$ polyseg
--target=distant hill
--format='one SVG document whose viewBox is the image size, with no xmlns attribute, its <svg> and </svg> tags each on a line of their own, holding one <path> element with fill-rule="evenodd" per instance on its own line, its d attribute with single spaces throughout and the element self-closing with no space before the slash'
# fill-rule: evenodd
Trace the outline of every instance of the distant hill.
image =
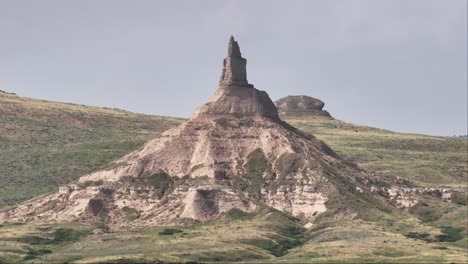
<svg viewBox="0 0 468 264">
<path fill-rule="evenodd" d="M 327 143 L 335 150 L 358 164 L 362 167 L 380 174 L 404 178 L 413 181 L 416 186 L 440 186 L 465 187 L 468 180 L 468 169 L 466 165 L 468 161 L 468 142 L 457 138 L 438 137 L 416 134 L 398 133 L 382 129 L 358 125 L 334 119 L 319 112 L 310 111 L 308 114 L 304 114 L 304 108 L 300 107 L 306 96 L 289 96 L 276 101 L 275 104 L 280 104 L 293 106 L 288 108 L 284 107 L 280 117 L 292 125 L 304 131 L 311 133 Z M 323 102 L 317 99 L 312 98 L 315 102 Z M 321 110 L 323 104 L 318 104 Z M 320 110 L 309 107 L 316 111 Z"/>
<path fill-rule="evenodd" d="M 74 180 L 83 174 L 88 173 L 139 147 L 149 139 L 159 136 L 161 132 L 181 122 L 181 119 L 166 117 L 138 114 L 116 109 L 94 107 L 32 99 L 17 96 L 11 93 L 0 92 L 0 183 L 0 207 L 17 203 L 44 193 L 55 191 L 59 186 Z"/>
</svg>

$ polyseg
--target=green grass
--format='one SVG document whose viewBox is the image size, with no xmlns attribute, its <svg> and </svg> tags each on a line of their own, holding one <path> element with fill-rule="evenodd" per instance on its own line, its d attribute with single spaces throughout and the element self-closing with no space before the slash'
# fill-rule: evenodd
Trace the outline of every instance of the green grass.
<svg viewBox="0 0 468 264">
<path fill-rule="evenodd" d="M 72 245 L 77 242 L 85 238 L 91 234 L 91 227 L 84 226 L 76 223 L 68 223 L 49 225 L 21 225 L 12 223 L 10 224 L 5 224 L 0 227 L 0 259 L 7 263 L 26 261 L 31 260 L 35 262 L 40 258 Z"/>
<path fill-rule="evenodd" d="M 253 220 L 251 219 L 255 218 L 255 214 L 253 213 L 248 213 L 236 208 L 233 208 L 226 213 L 226 215 L 229 220 L 236 221 Z"/>
<path fill-rule="evenodd" d="M 432 187 L 438 186 L 455 187 L 465 187 L 468 180 L 468 151 L 468 140 L 428 136 L 424 135 L 397 133 L 386 130 L 357 125 L 325 117 L 288 115 L 281 117 L 290 124 L 304 131 L 311 133 L 331 146 L 337 153 L 354 162 L 363 168 L 376 173 L 390 180 L 397 177 L 410 180 L 416 185 Z"/>
<path fill-rule="evenodd" d="M 120 263 L 182 262 L 195 261 L 202 262 L 307 263 L 378 262 L 407 263 L 448 262 L 463 263 L 466 259 L 465 248 L 456 247 L 448 242 L 428 242 L 406 237 L 397 231 L 415 230 L 420 233 L 427 233 L 431 236 L 438 234 L 438 230 L 424 225 L 413 218 L 395 219 L 394 225 L 358 220 L 330 221 L 325 225 L 309 230 L 304 229 L 300 221 L 281 212 L 271 210 L 262 212 L 251 218 L 238 221 L 201 223 L 192 226 L 171 228 L 158 227 L 134 228 L 117 232 L 94 234 L 90 232 L 94 227 L 80 225 L 75 223 L 54 225 L 40 225 L 35 224 L 19 225 L 6 224 L 0 228 L 0 260 L 9 263 L 31 260 L 37 263 L 63 262 Z M 47 239 L 42 241 L 28 239 L 24 237 L 41 237 Z M 49 242 L 56 238 L 59 233 L 56 243 Z M 446 233 L 457 232 L 452 229 Z"/>
<path fill-rule="evenodd" d="M 158 233 L 161 235 L 173 235 L 179 233 L 180 233 L 184 232 L 178 229 L 165 229 L 162 231 Z"/>
<path fill-rule="evenodd" d="M 51 102 L 24 98 L 0 92 L 0 183 L 0 207 L 15 204 L 45 193 L 56 191 L 58 186 L 69 183 L 82 175 L 104 167 L 110 162 L 138 148 L 147 141 L 158 136 L 164 131 L 180 123 L 182 119 L 137 114 L 121 110 Z"/>
<path fill-rule="evenodd" d="M 265 174 L 266 178 L 271 177 L 272 170 L 271 166 L 268 162 L 262 150 L 258 149 L 248 155 L 248 160 L 245 166 L 246 171 L 243 178 L 245 186 L 246 184 L 245 190 L 249 193 L 251 197 L 255 198 L 259 198 L 261 194 L 260 193 L 261 189 L 265 183 L 264 174 Z"/>
</svg>

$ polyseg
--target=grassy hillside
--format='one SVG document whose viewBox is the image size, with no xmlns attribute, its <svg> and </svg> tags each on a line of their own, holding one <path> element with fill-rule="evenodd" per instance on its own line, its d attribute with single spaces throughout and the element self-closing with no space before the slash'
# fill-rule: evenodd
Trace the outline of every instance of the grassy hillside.
<svg viewBox="0 0 468 264">
<path fill-rule="evenodd" d="M 288 115 L 281 117 L 292 125 L 304 131 L 311 133 L 331 146 L 335 151 L 358 164 L 363 168 L 381 175 L 396 176 L 413 181 L 415 185 L 433 187 L 466 187 L 468 179 L 468 140 L 460 138 L 447 138 L 413 134 L 397 133 L 385 130 L 352 124 L 326 117 L 306 115 Z"/>
<path fill-rule="evenodd" d="M 0 92 L 0 183 L 0 206 L 10 205 L 44 193 L 55 191 L 59 185 L 64 184 L 76 179 L 83 174 L 88 173 L 137 148 L 150 139 L 156 137 L 169 128 L 182 121 L 177 118 L 153 116 L 132 113 L 120 110 L 85 106 L 30 99 Z"/>
<path fill-rule="evenodd" d="M 342 219 L 324 218 L 310 230 L 303 228 L 304 222 L 273 210 L 264 210 L 253 214 L 231 211 L 219 220 L 196 224 L 189 227 L 151 227 L 106 233 L 92 232 L 97 226 L 84 226 L 74 223 L 67 223 L 50 225 L 7 223 L 0 225 L 0 262 L 89 262 L 153 263 L 158 260 L 169 262 L 197 261 L 202 262 L 305 263 L 344 262 L 437 263 L 446 262 L 465 263 L 467 259 L 467 215 L 466 196 L 453 205 L 428 196 L 407 212 L 395 209 L 378 215 L 371 207 L 362 208 L 367 220 L 346 218 Z M 119 110 L 50 102 L 24 98 L 0 92 L 0 202 L 0 206 L 19 202 L 37 195 L 55 190 L 60 185 L 75 180 L 81 175 L 96 169 L 140 146 L 147 140 L 158 136 L 163 131 L 183 121 L 175 118 L 142 115 Z M 306 115 L 290 115 L 281 117 L 287 122 L 322 139 L 341 155 L 356 162 L 360 166 L 383 176 L 397 176 L 407 179 L 420 186 L 445 186 L 466 188 L 468 169 L 468 140 L 397 133 L 343 122 L 325 117 Z M 359 202 L 344 196 L 340 204 L 326 204 L 332 209 L 343 204 Z"/>
</svg>

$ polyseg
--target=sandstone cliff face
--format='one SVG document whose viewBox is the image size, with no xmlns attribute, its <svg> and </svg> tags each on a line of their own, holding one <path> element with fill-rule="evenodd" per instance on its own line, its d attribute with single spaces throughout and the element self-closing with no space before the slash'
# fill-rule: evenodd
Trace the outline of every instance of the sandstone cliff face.
<svg viewBox="0 0 468 264">
<path fill-rule="evenodd" d="M 204 220 L 215 218 L 231 209 L 236 208 L 246 212 L 252 212 L 261 203 L 292 214 L 312 219 L 320 213 L 326 211 L 325 203 L 330 192 L 334 191 L 333 185 L 328 182 L 326 172 L 322 164 L 333 166 L 342 163 L 332 151 L 312 136 L 300 134 L 266 118 L 248 119 L 231 119 L 223 118 L 211 120 L 191 120 L 165 133 L 161 138 L 150 141 L 140 150 L 130 154 L 109 165 L 109 169 L 95 172 L 81 177 L 78 183 L 61 188 L 60 192 L 22 205 L 10 211 L 0 214 L 4 219 L 25 219 L 41 221 L 70 221 L 74 220 L 87 221 L 105 216 L 106 223 L 113 228 L 126 226 L 155 224 L 160 225 L 183 224 L 187 219 Z M 135 210 L 139 218 L 128 221 L 125 211 Z M 360 173 L 351 169 L 351 173 Z"/>
<path fill-rule="evenodd" d="M 195 112 L 190 120 L 164 133 L 161 137 L 148 142 L 140 149 L 117 160 L 104 169 L 81 177 L 77 183 L 62 187 L 59 192 L 25 203 L 11 210 L 0 213 L 0 220 L 15 220 L 51 222 L 70 221 L 93 222 L 100 221 L 108 227 L 114 229 L 131 226 L 154 225 L 172 225 L 185 224 L 195 220 L 202 221 L 219 217 L 233 208 L 251 213 L 260 207 L 271 207 L 312 221 L 320 214 L 327 211 L 327 203 L 331 197 L 337 196 L 338 191 L 333 182 L 339 177 L 369 193 L 371 188 L 364 187 L 373 179 L 363 171 L 344 161 L 325 144 L 313 136 L 301 132 L 280 120 L 275 106 L 266 92 L 255 89 L 246 79 L 246 60 L 242 57 L 237 43 L 231 38 L 228 55 L 224 62 L 220 84 L 213 98 Z"/>
</svg>

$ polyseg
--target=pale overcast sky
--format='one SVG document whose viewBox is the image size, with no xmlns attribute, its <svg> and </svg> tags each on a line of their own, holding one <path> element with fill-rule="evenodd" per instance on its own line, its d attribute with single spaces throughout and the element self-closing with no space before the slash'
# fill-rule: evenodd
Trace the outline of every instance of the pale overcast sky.
<svg viewBox="0 0 468 264">
<path fill-rule="evenodd" d="M 186 117 L 213 95 L 221 73 L 222 61 L 226 54 L 229 36 L 233 34 L 240 45 L 243 56 L 248 60 L 248 79 L 256 88 L 267 91 L 273 100 L 289 95 L 308 95 L 322 99 L 326 104 L 325 108 L 335 117 L 350 122 L 398 131 L 442 135 L 467 134 L 467 0 L 366 0 L 319 1 L 313 0 L 272 1 L 268 0 L 156 1 L 81 0 L 71 1 L 0 0 L 0 89 L 29 97 L 99 106 L 115 107 L 142 113 Z"/>
</svg>

